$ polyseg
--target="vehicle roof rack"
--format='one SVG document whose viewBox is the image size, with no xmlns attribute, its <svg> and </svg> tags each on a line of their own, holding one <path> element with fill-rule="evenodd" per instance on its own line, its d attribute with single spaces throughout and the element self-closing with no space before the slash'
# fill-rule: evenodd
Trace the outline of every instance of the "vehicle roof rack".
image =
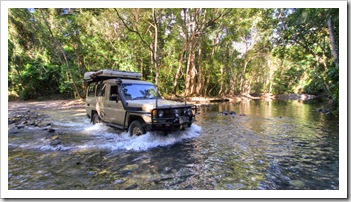
<svg viewBox="0 0 351 202">
<path fill-rule="evenodd" d="M 119 78 L 124 79 L 128 79 L 141 80 L 141 74 L 137 72 L 133 72 L 118 70 L 108 69 L 104 69 L 106 70 L 101 70 L 94 72 L 88 72 L 84 73 L 84 79 L 83 79 L 85 83 L 90 83 L 108 79 Z"/>
</svg>

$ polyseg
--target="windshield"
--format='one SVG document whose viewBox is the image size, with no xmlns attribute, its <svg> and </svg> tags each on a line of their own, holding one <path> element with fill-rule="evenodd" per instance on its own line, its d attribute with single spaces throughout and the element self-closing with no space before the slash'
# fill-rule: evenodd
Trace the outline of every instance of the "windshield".
<svg viewBox="0 0 351 202">
<path fill-rule="evenodd" d="M 122 84 L 122 91 L 124 94 L 126 100 L 130 100 L 147 99 L 156 99 L 157 95 L 155 86 L 154 85 L 144 84 Z M 158 93 L 158 98 L 160 98 L 160 97 Z"/>
</svg>

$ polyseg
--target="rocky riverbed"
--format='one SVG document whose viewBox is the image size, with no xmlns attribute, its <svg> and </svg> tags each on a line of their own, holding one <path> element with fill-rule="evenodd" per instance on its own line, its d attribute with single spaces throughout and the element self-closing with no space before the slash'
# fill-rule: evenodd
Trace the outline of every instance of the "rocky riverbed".
<svg viewBox="0 0 351 202">
<path fill-rule="evenodd" d="M 47 116 L 42 113 L 37 112 L 40 110 L 56 110 L 54 109 L 61 110 L 65 109 L 84 108 L 84 100 L 78 99 L 73 100 L 57 100 L 35 101 L 8 101 L 8 124 L 14 124 L 17 126 L 25 126 L 27 125 L 42 126 L 41 123 Z"/>
<path fill-rule="evenodd" d="M 28 129 L 36 129 L 37 133 L 41 134 L 41 136 L 48 140 L 48 143 L 52 146 L 61 144 L 61 140 L 60 136 L 64 134 L 63 132 L 57 131 L 57 129 L 52 126 L 52 123 L 47 114 L 43 113 L 46 110 L 67 110 L 80 108 L 84 107 L 84 100 L 49 100 L 47 101 L 13 101 L 8 103 L 8 111 L 9 109 L 8 118 L 8 135 L 14 135 L 23 133 L 28 131 Z"/>
<path fill-rule="evenodd" d="M 339 189 L 338 120 L 318 111 L 326 108 L 320 103 L 304 103 L 299 101 L 255 100 L 237 102 L 218 102 L 203 106 L 192 127 L 186 130 L 164 136 L 152 133 L 132 138 L 124 131 L 119 131 L 102 124 L 92 125 L 86 116 L 83 101 L 60 100 L 58 101 L 9 102 L 8 133 L 8 186 L 10 190 L 49 190 L 53 189 L 64 190 L 103 190 L 152 189 L 156 190 L 187 189 L 199 190 L 246 189 L 254 190 L 261 189 L 269 190 L 304 189 L 314 190 L 319 189 Z"/>
</svg>

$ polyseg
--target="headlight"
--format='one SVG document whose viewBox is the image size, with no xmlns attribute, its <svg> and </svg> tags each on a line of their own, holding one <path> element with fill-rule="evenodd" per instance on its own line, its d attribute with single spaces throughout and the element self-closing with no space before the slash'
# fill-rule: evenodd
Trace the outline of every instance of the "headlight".
<svg viewBox="0 0 351 202">
<path fill-rule="evenodd" d="M 190 117 L 192 114 L 192 109 L 190 108 L 188 108 L 187 112 Z"/>
<path fill-rule="evenodd" d="M 179 109 L 175 109 L 174 112 L 175 116 L 178 117 L 179 117 L 180 113 L 180 110 Z"/>
<path fill-rule="evenodd" d="M 158 111 L 158 115 L 161 119 L 162 118 L 164 114 L 165 113 L 161 110 Z"/>
<path fill-rule="evenodd" d="M 157 111 L 155 110 L 151 110 L 152 115 L 155 119 L 157 116 Z"/>
</svg>

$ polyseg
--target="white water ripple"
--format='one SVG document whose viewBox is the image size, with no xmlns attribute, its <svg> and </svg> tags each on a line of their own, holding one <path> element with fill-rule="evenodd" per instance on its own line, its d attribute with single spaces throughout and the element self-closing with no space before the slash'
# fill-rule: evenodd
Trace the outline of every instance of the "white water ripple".
<svg viewBox="0 0 351 202">
<path fill-rule="evenodd" d="M 129 136 L 128 132 L 123 132 L 119 134 L 115 133 L 109 132 L 109 127 L 101 124 L 98 124 L 91 127 L 85 129 L 85 131 L 97 137 L 98 141 L 90 141 L 88 144 L 80 146 L 81 149 L 90 149 L 95 148 L 111 150 L 122 150 L 143 151 L 158 147 L 162 147 L 172 145 L 179 142 L 189 139 L 200 137 L 201 127 L 194 124 L 189 128 L 183 131 L 179 131 L 173 132 L 167 135 L 162 135 L 152 132 L 148 132 L 144 135 L 138 136 Z"/>
<path fill-rule="evenodd" d="M 53 140 L 41 129 L 34 127 L 33 128 L 27 127 L 27 131 L 31 130 L 34 135 L 26 135 L 27 139 L 21 138 L 14 139 L 9 145 L 9 147 L 17 148 L 22 148 L 46 151 L 68 151 L 91 150 L 95 149 L 104 150 L 109 150 L 113 151 L 117 150 L 138 151 L 143 151 L 158 147 L 162 147 L 169 146 L 182 141 L 199 137 L 201 132 L 201 127 L 193 123 L 191 127 L 181 131 L 181 130 L 170 133 L 168 135 L 164 135 L 152 132 L 147 132 L 146 134 L 139 136 L 129 136 L 128 132 L 124 131 L 120 131 L 103 124 L 98 124 L 92 125 L 89 120 L 82 117 L 75 117 L 68 120 L 56 119 L 51 123 L 53 123 L 51 127 L 57 131 L 51 135 L 57 136 L 60 138 L 60 142 L 55 145 L 55 140 Z M 43 138 L 40 134 L 46 134 Z M 39 129 L 38 133 L 35 132 Z"/>
</svg>

